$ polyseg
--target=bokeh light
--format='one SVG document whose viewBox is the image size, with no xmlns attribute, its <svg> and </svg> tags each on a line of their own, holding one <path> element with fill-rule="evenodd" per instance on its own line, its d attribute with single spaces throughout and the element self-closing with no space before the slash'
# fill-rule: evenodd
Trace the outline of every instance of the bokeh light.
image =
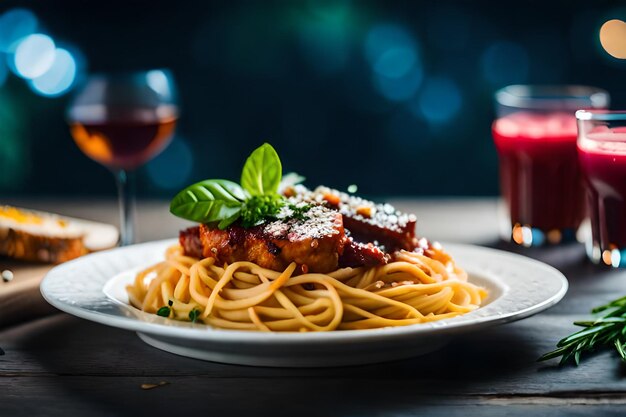
<svg viewBox="0 0 626 417">
<path fill-rule="evenodd" d="M 85 79 L 87 75 L 87 60 L 85 56 L 81 50 L 77 47 L 72 44 L 68 44 L 64 42 L 58 42 L 56 47 L 66 50 L 72 57 L 75 63 L 76 70 L 74 80 L 71 86 L 64 92 L 66 93 L 70 91 L 78 85 L 82 83 Z"/>
<path fill-rule="evenodd" d="M 37 17 L 30 10 L 19 8 L 8 11 L 0 16 L 0 55 L 4 55 L 0 68 L 0 86 L 7 78 L 7 68 L 16 75 L 27 80 L 30 89 L 41 96 L 54 97 L 64 94 L 71 89 L 85 72 L 85 60 L 82 54 L 76 48 L 68 47 L 58 47 L 50 36 L 42 33 L 36 33 L 39 25 Z"/>
<path fill-rule="evenodd" d="M 55 51 L 55 57 L 52 66 L 42 75 L 29 81 L 29 85 L 33 91 L 41 95 L 52 97 L 61 95 L 69 90 L 72 86 L 76 78 L 77 66 L 74 58 L 70 52 L 58 47 Z"/>
<path fill-rule="evenodd" d="M 15 9 L 11 9 L 0 16 L 0 52 L 9 52 L 14 43 L 23 38 L 36 32 L 38 25 L 37 17 L 29 10 L 21 8 L 17 8 Z"/>
<path fill-rule="evenodd" d="M 416 49 L 417 47 L 413 38 L 405 29 L 398 25 L 394 24 L 381 24 L 374 27 L 367 33 L 365 41 L 365 55 L 370 64 L 375 67 L 381 57 L 390 50 L 395 48 Z"/>
<path fill-rule="evenodd" d="M 55 60 L 56 50 L 54 42 L 49 36 L 42 34 L 34 34 L 26 37 L 19 41 L 15 50 L 14 59 L 14 67 L 17 75 L 23 78 L 32 79 L 40 76 L 50 69 Z"/>
<path fill-rule="evenodd" d="M 147 174 L 152 183 L 161 189 L 172 190 L 177 189 L 186 185 L 192 173 L 194 160 L 192 152 L 186 140 L 177 135 L 164 151 L 146 165 Z"/>
<path fill-rule="evenodd" d="M 382 76 L 390 78 L 397 78 L 405 76 L 413 67 L 416 63 L 417 59 L 416 53 L 412 49 L 405 47 L 395 47 L 389 49 L 382 54 L 381 55 L 374 65 L 374 71 Z"/>
<path fill-rule="evenodd" d="M 417 92 L 423 77 L 423 73 L 416 41 L 405 29 L 398 25 L 392 24 L 380 24 L 372 28 L 366 35 L 364 47 L 365 56 L 373 71 L 373 84 L 376 90 L 384 97 L 391 101 L 407 101 Z"/>
<path fill-rule="evenodd" d="M 482 56 L 482 71 L 485 79 L 496 86 L 508 85 L 509 84 L 523 83 L 527 81 L 529 70 L 529 59 L 527 51 L 520 45 L 516 43 L 508 41 L 498 41 L 485 50 Z"/>
<path fill-rule="evenodd" d="M 149 87 L 160 96 L 170 98 L 173 93 L 169 80 L 171 75 L 169 77 L 165 70 L 149 70 L 146 75 L 146 81 Z"/>
<path fill-rule="evenodd" d="M 607 53 L 615 58 L 622 59 L 626 59 L 626 22 L 616 19 L 612 19 L 603 24 L 600 30 L 600 41 L 602 46 Z"/>
<path fill-rule="evenodd" d="M 409 73 L 402 77 L 396 78 L 385 77 L 379 74 L 374 74 L 374 85 L 377 91 L 383 96 L 389 100 L 394 101 L 406 101 L 412 98 L 419 88 L 422 81 L 423 75 L 421 68 L 415 66 Z"/>
<path fill-rule="evenodd" d="M 431 123 L 436 124 L 447 122 L 456 116 L 460 111 L 462 104 L 462 97 L 460 89 L 454 81 L 446 77 L 431 77 L 426 79 L 415 101 L 411 103 L 410 108 L 416 114 L 422 117 Z"/>
</svg>

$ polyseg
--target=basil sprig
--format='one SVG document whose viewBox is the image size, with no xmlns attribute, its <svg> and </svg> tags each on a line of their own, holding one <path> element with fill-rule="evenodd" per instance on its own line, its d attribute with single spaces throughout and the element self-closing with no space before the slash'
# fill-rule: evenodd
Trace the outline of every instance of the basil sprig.
<svg viewBox="0 0 626 417">
<path fill-rule="evenodd" d="M 189 186 L 177 194 L 171 202 L 170 207 L 170 211 L 177 216 L 189 220 L 200 222 L 211 222 L 220 221 L 235 215 L 241 211 L 241 207 L 247 196 L 245 192 L 240 185 L 230 181 L 217 179 L 218 180 L 205 180 Z"/>
<path fill-rule="evenodd" d="M 282 166 L 278 155 L 273 147 L 266 143 L 254 151 L 247 159 L 242 171 L 241 180 L 241 186 L 253 196 L 269 195 L 276 194 L 282 177 Z"/>
<path fill-rule="evenodd" d="M 269 143 L 265 143 L 249 155 L 244 165 L 241 178 L 241 185 L 224 179 L 205 180 L 189 186 L 178 193 L 170 203 L 170 212 L 178 217 L 202 223 L 216 223 L 220 229 L 224 229 L 240 218 L 244 227 L 250 227 L 261 223 L 265 219 L 276 215 L 284 204 L 285 199 L 278 192 L 282 176 L 282 166 L 278 155 L 273 147 Z"/>
</svg>

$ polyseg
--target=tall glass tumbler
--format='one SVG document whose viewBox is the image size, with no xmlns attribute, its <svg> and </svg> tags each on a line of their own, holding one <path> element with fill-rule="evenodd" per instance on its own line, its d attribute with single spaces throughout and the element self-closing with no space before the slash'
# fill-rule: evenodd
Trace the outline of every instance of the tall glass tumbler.
<svg viewBox="0 0 626 417">
<path fill-rule="evenodd" d="M 603 109 L 608 106 L 609 96 L 606 91 L 591 87 L 579 86 L 534 86 L 514 85 L 503 88 L 495 94 L 497 117 L 492 126 L 492 133 L 499 157 L 500 183 L 504 206 L 503 211 L 502 238 L 526 246 L 537 246 L 545 244 L 556 244 L 575 239 L 577 230 L 584 218 L 584 193 L 577 158 L 576 140 L 577 136 L 575 111 L 579 109 Z"/>
<path fill-rule="evenodd" d="M 575 114 L 578 121 L 578 155 L 586 187 L 587 205 L 591 229 L 586 239 L 587 254 L 592 261 L 615 267 L 626 267 L 626 111 L 579 111 Z"/>
</svg>

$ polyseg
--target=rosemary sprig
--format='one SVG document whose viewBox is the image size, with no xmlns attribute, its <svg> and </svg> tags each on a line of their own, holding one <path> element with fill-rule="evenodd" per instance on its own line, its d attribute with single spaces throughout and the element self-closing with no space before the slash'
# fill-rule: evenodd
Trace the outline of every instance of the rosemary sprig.
<svg viewBox="0 0 626 417">
<path fill-rule="evenodd" d="M 574 322 L 574 324 L 584 328 L 558 341 L 556 349 L 541 356 L 537 361 L 542 361 L 557 357 L 561 357 L 560 366 L 571 360 L 578 366 L 582 354 L 596 351 L 601 348 L 614 347 L 620 356 L 622 360 L 626 362 L 626 296 L 593 309 L 591 313 L 605 313 L 603 316 L 595 320 Z"/>
</svg>

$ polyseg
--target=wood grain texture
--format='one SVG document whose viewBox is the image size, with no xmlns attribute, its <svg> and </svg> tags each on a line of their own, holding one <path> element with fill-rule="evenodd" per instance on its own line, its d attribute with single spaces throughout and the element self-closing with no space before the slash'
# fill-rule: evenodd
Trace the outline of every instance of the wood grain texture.
<svg viewBox="0 0 626 417">
<path fill-rule="evenodd" d="M 556 367 L 556 361 L 537 363 L 536 359 L 543 353 L 552 348 L 562 333 L 574 329 L 572 321 L 582 316 L 539 315 L 525 320 L 457 338 L 444 349 L 425 356 L 382 364 L 350 367 L 287 369 L 239 366 L 212 363 L 172 355 L 145 345 L 134 333 L 92 323 L 60 314 L 0 333 L 0 339 L 7 354 L 0 358 L 0 375 L 6 377 L 63 376 L 145 376 L 155 379 L 159 378 L 193 376 L 213 378 L 268 378 L 272 379 L 293 378 L 321 378 L 359 380 L 400 381 L 420 387 L 420 392 L 439 393 L 443 383 L 447 392 L 496 395 L 517 394 L 540 395 L 546 392 L 567 392 L 581 390 L 600 392 L 626 392 L 626 380 L 616 356 L 608 351 L 583 362 L 579 367 Z M 584 379 L 575 377 L 584 374 Z"/>
<path fill-rule="evenodd" d="M 204 377 L 171 377 L 166 380 L 168 384 L 151 390 L 142 390 L 141 385 L 147 382 L 160 382 L 160 380 L 138 376 L 112 379 L 108 377 L 65 376 L 61 377 L 43 377 L 9 378 L 4 389 L 4 403 L 0 408 L 7 415 L 41 415 L 42 406 L 48 406 L 45 416 L 87 415 L 92 416 L 139 416 L 173 414 L 194 414 L 212 416 L 392 416 L 521 416 L 525 415 L 552 416 L 582 415 L 615 416 L 623 415 L 624 394 L 598 393 L 583 398 L 577 393 L 530 396 L 450 394 L 424 395 L 416 385 L 390 381 L 335 379 L 313 379 L 287 378 L 279 380 L 263 380 L 232 378 L 218 380 Z M 20 403 L 11 400 L 19 397 Z"/>
<path fill-rule="evenodd" d="M 9 399 L 0 408 L 7 415 L 41 415 L 42 406 L 49 405 L 45 416 L 87 415 L 92 416 L 127 416 L 160 415 L 173 413 L 177 415 L 194 413 L 212 416 L 364 416 L 368 415 L 419 416 L 459 415 L 494 416 L 521 416 L 525 414 L 545 416 L 588 415 L 623 415 L 624 394 L 598 393 L 583 398 L 577 393 L 529 396 L 449 394 L 432 395 L 424 394 L 415 385 L 389 381 L 337 379 L 316 379 L 286 378 L 279 380 L 263 380 L 232 378 L 218 380 L 205 377 L 171 377 L 166 380 L 168 384 L 151 390 L 142 390 L 141 385 L 147 382 L 160 382 L 160 380 L 141 376 L 117 378 L 101 377 L 66 376 L 62 377 L 30 377 L 7 380 L 3 399 Z M 19 397 L 21 401 L 17 403 L 10 400 Z"/>
<path fill-rule="evenodd" d="M 570 290 L 561 303 L 542 314 L 517 322 L 458 337 L 441 350 L 425 356 L 383 364 L 338 368 L 280 369 L 237 366 L 205 362 L 172 355 L 147 346 L 133 333 L 58 314 L 0 331 L 0 346 L 7 352 L 0 359 L 0 415 L 95 416 L 155 415 L 197 413 L 213 416 L 474 416 L 552 416 L 583 415 L 622 416 L 626 409 L 626 368 L 613 352 L 606 351 L 585 359 L 579 367 L 568 366 L 559 368 L 554 361 L 538 363 L 536 358 L 551 349 L 558 340 L 575 329 L 571 322 L 587 316 L 591 308 L 626 293 L 626 274 L 587 264 L 581 245 L 528 250 L 500 244 L 472 234 L 480 228 L 474 225 L 470 232 L 459 231 L 459 241 L 474 241 L 534 257 L 557 267 L 569 278 Z M 404 200 L 405 207 L 441 224 L 452 218 L 462 223 L 464 205 L 458 201 L 453 204 Z M 472 200 L 466 205 L 471 215 L 465 220 L 488 222 L 494 201 Z M 163 221 L 162 232 L 179 227 L 167 222 L 168 216 L 156 215 L 163 203 L 148 209 L 154 215 L 146 225 L 158 228 L 154 222 Z M 66 213 L 106 221 L 98 210 L 91 212 Z M 162 380 L 168 384 L 149 390 L 140 389 L 142 384 L 159 384 Z"/>
</svg>

